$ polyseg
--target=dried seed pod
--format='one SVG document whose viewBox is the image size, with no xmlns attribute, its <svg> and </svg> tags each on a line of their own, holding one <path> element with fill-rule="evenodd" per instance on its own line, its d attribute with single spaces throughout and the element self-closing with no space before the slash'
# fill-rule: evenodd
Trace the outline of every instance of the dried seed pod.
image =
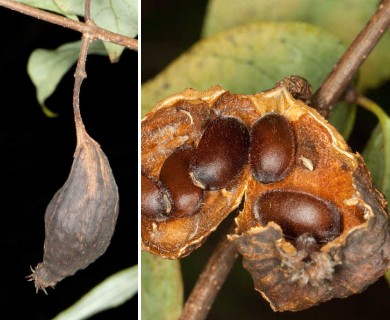
<svg viewBox="0 0 390 320">
<path fill-rule="evenodd" d="M 291 170 L 295 162 L 296 142 L 293 128 L 287 119 L 283 116 L 276 113 L 267 113 L 256 122 L 253 126 L 251 132 L 250 161 L 251 170 L 254 177 L 258 182 L 265 183 L 272 183 L 282 180 Z"/>
<path fill-rule="evenodd" d="M 336 297 L 341 298 L 363 291 L 366 287 L 378 279 L 390 266 L 390 236 L 388 215 L 386 211 L 387 203 L 383 196 L 373 185 L 369 174 L 360 155 L 352 153 L 342 137 L 319 113 L 302 102 L 293 98 L 283 85 L 255 96 L 257 103 L 262 106 L 266 105 L 273 106 L 273 112 L 279 113 L 291 123 L 296 136 L 296 163 L 289 173 L 281 180 L 271 184 L 264 184 L 250 177 L 245 195 L 244 209 L 236 219 L 237 226 L 236 234 L 229 236 L 243 256 L 243 265 L 252 275 L 255 287 L 269 302 L 275 311 L 293 311 L 302 310 Z"/>
<path fill-rule="evenodd" d="M 235 118 L 229 117 L 219 117 L 209 122 L 198 144 L 190 169 L 196 181 L 204 188 L 208 190 L 215 190 L 227 187 L 230 182 L 235 179 L 242 170 L 248 159 L 249 135 L 247 128 L 242 122 Z"/>
<path fill-rule="evenodd" d="M 214 147 L 219 139 L 214 139 L 220 132 L 207 129 L 207 125 L 217 119 L 229 117 L 242 121 L 251 132 L 250 165 L 244 165 L 234 182 L 222 185 L 222 189 L 212 190 L 205 189 L 204 196 L 199 212 L 192 216 L 176 218 L 160 222 L 142 215 L 142 249 L 166 258 L 180 258 L 189 254 L 203 243 L 207 237 L 229 213 L 238 207 L 245 194 L 244 207 L 236 219 L 237 227 L 234 234 L 228 236 L 243 256 L 243 264 L 252 275 L 256 289 L 268 300 L 275 311 L 293 311 L 302 310 L 336 297 L 345 297 L 362 291 L 381 276 L 390 266 L 390 231 L 386 200 L 375 187 L 360 155 L 352 153 L 342 136 L 315 110 L 296 98 L 307 98 L 310 87 L 298 78 L 294 77 L 281 82 L 273 89 L 252 95 L 234 95 L 216 86 L 205 92 L 200 92 L 190 89 L 161 101 L 142 121 L 142 170 L 157 180 L 164 162 L 176 149 L 184 145 L 198 145 L 207 130 L 208 139 Z M 270 136 L 276 149 L 281 150 L 282 160 L 273 156 L 273 147 L 260 147 L 255 136 L 263 137 L 268 135 L 266 127 L 273 128 L 279 132 Z M 277 162 L 269 175 L 258 162 L 269 158 Z M 270 121 L 258 119 L 276 118 L 276 124 L 270 126 Z M 271 179 L 255 178 L 264 172 Z M 208 184 L 212 179 L 206 178 L 204 184 Z M 283 141 L 278 141 L 278 137 L 283 137 Z"/>
<path fill-rule="evenodd" d="M 189 167 L 191 159 L 194 156 L 195 150 L 192 146 L 185 146 L 175 150 L 165 161 L 162 167 L 159 178 L 167 187 L 172 195 L 172 200 L 173 204 L 172 215 L 176 217 L 190 216 L 195 214 L 199 211 L 203 198 L 204 190 L 193 184 L 189 171 Z"/>
<path fill-rule="evenodd" d="M 77 124 L 77 145 L 71 170 L 66 182 L 56 193 L 46 209 L 45 218 L 45 238 L 43 262 L 39 263 L 31 275 L 29 280 L 34 280 L 36 288 L 44 290 L 48 287 L 53 287 L 64 278 L 72 275 L 79 270 L 85 268 L 99 257 L 106 251 L 114 231 L 118 214 L 118 190 L 108 160 L 98 144 L 86 132 L 82 124 Z"/>
</svg>

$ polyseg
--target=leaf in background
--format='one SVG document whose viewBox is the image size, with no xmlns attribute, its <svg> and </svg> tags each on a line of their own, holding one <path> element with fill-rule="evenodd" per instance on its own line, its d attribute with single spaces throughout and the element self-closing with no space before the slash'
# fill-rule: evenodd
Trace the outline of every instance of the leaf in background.
<svg viewBox="0 0 390 320">
<path fill-rule="evenodd" d="M 298 21 L 307 22 L 316 25 L 329 31 L 349 44 L 356 36 L 364 26 L 375 11 L 380 1 L 376 0 L 361 0 L 349 1 L 329 0 L 325 1 L 321 0 L 260 0 L 256 1 L 250 0 L 209 0 L 208 7 L 203 30 L 203 36 L 207 37 L 213 34 L 220 32 L 229 28 L 252 22 L 279 21 Z M 361 75 L 359 85 L 361 90 L 375 87 L 385 80 L 390 78 L 390 56 L 387 51 L 390 45 L 390 34 L 388 31 L 383 37 L 361 68 Z"/>
<path fill-rule="evenodd" d="M 183 300 L 183 286 L 181 277 L 180 264 L 178 260 L 167 260 L 150 254 L 146 252 L 142 252 L 141 259 L 142 270 L 141 273 L 141 308 L 142 320 L 165 320 L 178 319 L 182 310 Z"/>
<path fill-rule="evenodd" d="M 68 43 L 61 46 L 54 50 L 38 49 L 33 52 L 30 56 L 27 67 L 28 73 L 32 81 L 36 88 L 37 99 L 46 115 L 50 117 L 56 116 L 56 114 L 52 112 L 45 106 L 44 102 L 54 91 L 64 75 L 75 63 L 78 58 L 81 44 L 81 40 L 76 42 Z M 95 41 L 90 45 L 89 54 L 95 54 L 106 55 L 107 51 L 106 50 L 100 41 Z"/>
<path fill-rule="evenodd" d="M 119 34 L 134 38 L 138 33 L 138 0 L 117 0 L 113 1 L 109 0 L 95 0 L 91 2 L 91 19 L 100 27 Z M 84 16 L 84 1 L 76 0 L 52 0 L 57 4 L 59 8 L 65 12 L 80 16 Z M 113 63 L 118 60 L 125 47 L 111 43 L 103 42 L 109 54 L 110 59 Z"/>
<path fill-rule="evenodd" d="M 104 310 L 116 307 L 126 302 L 136 294 L 138 289 L 138 266 L 133 266 L 133 267 L 123 270 L 112 275 L 98 285 L 85 295 L 73 305 L 56 316 L 53 320 L 79 320 L 86 319 Z"/>
<path fill-rule="evenodd" d="M 53 12 L 66 16 L 71 19 L 78 20 L 77 16 L 73 14 L 69 14 L 61 9 L 55 2 L 55 0 L 15 0 L 18 2 L 26 4 L 31 6 L 34 7 Z"/>
<path fill-rule="evenodd" d="M 200 90 L 204 90 L 215 84 L 221 85 L 234 93 L 249 94 L 272 88 L 276 82 L 289 75 L 299 75 L 304 77 L 310 82 L 314 89 L 318 87 L 346 48 L 342 42 L 329 33 L 314 26 L 303 23 L 263 23 L 238 27 L 200 41 L 153 79 L 145 83 L 142 87 L 142 114 L 144 115 L 160 100 L 174 93 L 182 92 L 187 86 Z M 351 131 L 345 125 L 353 123 L 354 112 L 345 112 L 346 105 L 342 104 L 334 113 L 333 117 L 338 125 L 338 129 L 345 134 Z"/>
<path fill-rule="evenodd" d="M 376 185 L 385 195 L 390 200 L 390 118 L 380 107 L 367 99 L 363 98 L 363 103 L 359 103 L 371 111 L 377 116 L 379 123 L 373 131 L 369 141 L 366 146 L 362 154 L 371 173 L 373 179 Z"/>
</svg>

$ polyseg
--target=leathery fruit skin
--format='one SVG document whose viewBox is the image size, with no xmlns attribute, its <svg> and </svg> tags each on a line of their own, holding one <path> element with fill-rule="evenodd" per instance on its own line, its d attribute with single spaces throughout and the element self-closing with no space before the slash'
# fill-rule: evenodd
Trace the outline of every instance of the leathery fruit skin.
<svg viewBox="0 0 390 320">
<path fill-rule="evenodd" d="M 77 271 L 85 268 L 105 252 L 113 235 L 118 215 L 118 190 L 107 158 L 96 141 L 94 141 L 82 127 L 78 133 L 78 141 L 70 173 L 65 183 L 56 193 L 46 209 L 45 216 L 45 237 L 43 262 L 38 264 L 30 277 L 35 283 L 36 288 L 44 290 L 48 287 L 53 287 L 61 280 L 76 273 Z"/>
<path fill-rule="evenodd" d="M 219 117 L 231 117 L 241 121 L 252 135 L 249 150 L 249 163 L 245 165 L 233 181 L 219 190 L 205 190 L 201 208 L 196 214 L 189 217 L 171 217 L 163 221 L 154 220 L 141 214 L 142 249 L 165 258 L 175 259 L 184 257 L 197 249 L 218 226 L 224 218 L 242 203 L 243 209 L 237 214 L 235 232 L 227 236 L 237 247 L 243 258 L 243 265 L 251 274 L 255 287 L 275 311 L 297 311 L 306 309 L 334 298 L 343 298 L 361 292 L 378 279 L 390 268 L 390 230 L 386 199 L 375 187 L 362 157 L 357 153 L 353 153 L 338 131 L 314 109 L 298 99 L 309 96 L 308 90 L 302 93 L 299 88 L 310 88 L 304 82 L 302 86 L 299 77 L 294 77 L 294 84 L 288 79 L 279 82 L 273 89 L 250 95 L 233 94 L 216 85 L 203 93 L 189 88 L 160 102 L 142 119 L 141 162 L 143 171 L 156 179 L 165 161 L 176 149 L 188 144 L 197 147 L 209 123 Z M 268 114 L 284 120 L 279 122 L 270 142 L 278 144 L 267 146 L 266 160 L 273 158 L 273 150 L 280 150 L 288 161 L 281 166 L 283 174 L 277 174 L 277 179 L 258 180 L 255 176 L 260 170 L 251 151 L 258 149 L 261 153 L 264 148 L 256 148 L 256 134 L 253 128 L 262 117 L 269 118 Z M 284 145 L 276 131 L 288 132 L 294 146 L 291 152 Z M 287 207 L 278 213 L 271 208 L 278 208 L 277 202 L 282 200 Z M 264 153 L 257 157 L 264 160 Z M 264 127 L 259 128 L 262 137 Z"/>
</svg>

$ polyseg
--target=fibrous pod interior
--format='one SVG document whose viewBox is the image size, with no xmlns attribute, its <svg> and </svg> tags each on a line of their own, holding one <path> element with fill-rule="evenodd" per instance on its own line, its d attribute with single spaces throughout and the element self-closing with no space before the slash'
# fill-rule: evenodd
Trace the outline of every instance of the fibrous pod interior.
<svg viewBox="0 0 390 320">
<path fill-rule="evenodd" d="M 202 200 L 185 214 L 186 205 L 179 215 L 172 214 L 161 220 L 142 211 L 142 249 L 166 258 L 184 257 L 200 246 L 221 221 L 243 201 L 243 209 L 236 218 L 237 227 L 234 234 L 228 236 L 243 256 L 244 267 L 251 273 L 256 288 L 270 303 L 275 311 L 295 311 L 305 309 L 335 297 L 345 297 L 363 290 L 381 276 L 390 266 L 390 234 L 386 200 L 375 187 L 360 155 L 352 152 L 340 134 L 315 110 L 293 97 L 289 90 L 291 82 L 282 81 L 273 89 L 252 95 L 234 95 L 217 86 L 203 93 L 190 89 L 161 101 L 142 121 L 142 170 L 150 177 L 157 180 L 164 175 L 163 183 L 168 185 L 169 175 L 175 174 L 171 160 L 181 148 L 195 148 L 188 172 L 191 178 L 186 180 L 183 190 L 199 187 L 203 191 Z M 185 167 L 176 160 L 179 173 L 188 178 Z M 309 88 L 299 85 L 299 79 L 295 77 L 293 88 Z M 295 97 L 308 96 L 307 90 L 302 94 L 294 89 Z M 172 192 L 181 195 L 176 181 Z M 173 195 L 172 209 L 180 202 Z"/>
<path fill-rule="evenodd" d="M 97 143 L 85 131 L 83 126 L 78 126 L 78 141 L 71 170 L 66 182 L 56 193 L 46 209 L 45 218 L 45 237 L 43 262 L 38 264 L 30 278 L 35 281 L 36 289 L 44 289 L 48 287 L 53 287 L 64 278 L 72 275 L 79 270 L 87 267 L 105 252 L 113 235 L 118 215 L 118 190 L 107 158 Z"/>
</svg>

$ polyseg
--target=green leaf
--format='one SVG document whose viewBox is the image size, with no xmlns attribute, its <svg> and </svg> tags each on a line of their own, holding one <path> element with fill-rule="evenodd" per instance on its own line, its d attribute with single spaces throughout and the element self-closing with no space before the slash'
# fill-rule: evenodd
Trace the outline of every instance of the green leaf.
<svg viewBox="0 0 390 320">
<path fill-rule="evenodd" d="M 138 0 L 117 0 L 113 1 L 109 0 L 95 0 L 91 2 L 91 18 L 98 26 L 107 30 L 133 38 L 138 34 Z M 80 16 L 84 16 L 84 1 L 76 0 L 54 0 L 55 3 L 65 12 L 71 13 Z M 118 60 L 125 47 L 105 42 L 104 44 L 109 54 L 110 60 L 113 62 Z"/>
<path fill-rule="evenodd" d="M 374 113 L 378 117 L 379 123 L 373 131 L 369 141 L 366 146 L 362 154 L 371 173 L 373 179 L 376 185 L 385 195 L 390 200 L 390 118 L 378 105 L 373 104 L 367 108 Z"/>
<path fill-rule="evenodd" d="M 77 16 L 73 14 L 70 14 L 62 10 L 55 2 L 55 0 L 15 0 L 18 2 L 22 3 L 41 9 L 57 13 L 66 16 L 71 19 L 78 20 Z"/>
<path fill-rule="evenodd" d="M 138 286 L 138 266 L 133 266 L 133 267 L 123 270 L 112 275 L 106 279 L 94 288 L 73 305 L 56 316 L 53 320 L 79 320 L 86 319 L 104 310 L 116 307 L 124 303 L 134 296 L 137 292 Z"/>
<path fill-rule="evenodd" d="M 142 111 L 143 115 L 147 112 L 160 100 L 174 93 L 181 92 L 188 86 L 202 91 L 213 85 L 218 84 L 235 93 L 250 94 L 271 88 L 281 79 L 289 75 L 299 75 L 305 77 L 312 85 L 315 90 L 327 75 L 346 47 L 341 41 L 329 33 L 314 26 L 303 23 L 263 23 L 259 24 L 248 25 L 229 30 L 199 42 L 170 65 L 160 74 L 142 86 Z M 332 118 L 344 134 L 348 135 L 354 120 L 354 112 L 346 111 L 344 104 L 336 109 Z"/>
<path fill-rule="evenodd" d="M 183 300 L 183 286 L 181 276 L 180 265 L 178 260 L 166 260 L 156 256 L 154 256 L 146 252 L 142 252 L 141 259 L 142 268 L 141 275 L 141 308 L 142 320 L 165 320 L 178 319 L 182 310 Z"/>
<path fill-rule="evenodd" d="M 54 50 L 38 49 L 32 53 L 29 59 L 27 68 L 29 76 L 36 88 L 37 99 L 44 111 L 49 116 L 56 116 L 44 104 L 45 101 L 54 91 L 64 75 L 75 63 L 77 61 L 81 45 L 81 41 L 74 42 L 65 44 Z M 89 54 L 95 54 L 106 55 L 107 53 L 101 41 L 94 41 L 89 48 Z"/>
<path fill-rule="evenodd" d="M 325 1 L 321 0 L 260 0 L 256 1 L 250 0 L 209 0 L 208 7 L 203 30 L 203 36 L 207 37 L 232 27 L 254 22 L 279 21 L 299 21 L 311 23 L 329 31 L 347 43 L 351 43 L 356 36 L 365 25 L 378 6 L 380 1 L 376 0 L 361 0 L 349 1 L 329 0 Z M 361 89 L 374 88 L 385 80 L 390 78 L 390 56 L 387 51 L 390 45 L 390 33 L 386 32 L 383 37 L 362 67 L 359 85 Z"/>
</svg>

